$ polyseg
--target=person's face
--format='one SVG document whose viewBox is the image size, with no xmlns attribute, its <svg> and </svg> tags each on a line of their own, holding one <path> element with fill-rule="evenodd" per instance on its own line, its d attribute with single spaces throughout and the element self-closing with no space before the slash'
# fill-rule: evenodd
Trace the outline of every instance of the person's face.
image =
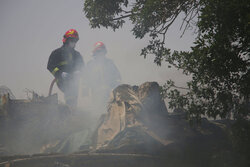
<svg viewBox="0 0 250 167">
<path fill-rule="evenodd" d="M 77 41 L 76 39 L 69 39 L 68 44 L 70 48 L 74 49 L 76 45 Z"/>
</svg>

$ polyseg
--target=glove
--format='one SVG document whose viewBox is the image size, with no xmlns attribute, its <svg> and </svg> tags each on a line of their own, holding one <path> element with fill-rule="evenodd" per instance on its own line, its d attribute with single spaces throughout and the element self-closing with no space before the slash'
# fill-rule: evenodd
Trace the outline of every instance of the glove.
<svg viewBox="0 0 250 167">
<path fill-rule="evenodd" d="M 65 79 L 63 80 L 68 79 L 69 75 L 68 73 L 64 72 L 62 72 L 61 75 L 62 79 Z"/>
</svg>

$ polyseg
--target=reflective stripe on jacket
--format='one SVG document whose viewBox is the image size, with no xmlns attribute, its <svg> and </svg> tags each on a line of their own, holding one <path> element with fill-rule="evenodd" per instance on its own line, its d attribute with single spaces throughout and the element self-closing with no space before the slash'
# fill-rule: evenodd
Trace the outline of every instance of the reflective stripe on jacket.
<svg viewBox="0 0 250 167">
<path fill-rule="evenodd" d="M 77 50 L 67 48 L 64 44 L 63 46 L 53 51 L 50 56 L 49 59 L 47 66 L 47 68 L 57 79 L 61 77 L 61 73 L 63 72 L 72 73 L 75 71 L 81 71 L 84 65 L 84 62 L 82 57 L 79 52 L 75 51 Z"/>
</svg>

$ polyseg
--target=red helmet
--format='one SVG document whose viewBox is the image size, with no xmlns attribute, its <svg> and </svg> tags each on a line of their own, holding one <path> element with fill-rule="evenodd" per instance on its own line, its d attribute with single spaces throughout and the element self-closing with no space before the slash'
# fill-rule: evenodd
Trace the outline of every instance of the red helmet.
<svg viewBox="0 0 250 167">
<path fill-rule="evenodd" d="M 79 40 L 79 36 L 77 31 L 75 29 L 71 29 L 69 30 L 64 34 L 63 39 L 63 43 L 65 43 L 66 42 L 68 38 L 73 38 L 77 40 Z"/>
<path fill-rule="evenodd" d="M 106 48 L 103 42 L 96 42 L 94 46 L 93 54 L 94 52 L 94 54 L 98 52 L 104 51 L 106 54 Z"/>
</svg>

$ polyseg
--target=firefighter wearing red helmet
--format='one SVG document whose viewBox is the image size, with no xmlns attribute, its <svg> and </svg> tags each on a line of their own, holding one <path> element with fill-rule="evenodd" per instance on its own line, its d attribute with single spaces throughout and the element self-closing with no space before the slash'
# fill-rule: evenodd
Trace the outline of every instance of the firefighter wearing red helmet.
<svg viewBox="0 0 250 167">
<path fill-rule="evenodd" d="M 50 56 L 48 61 L 47 68 L 53 75 L 56 78 L 57 84 L 60 90 L 64 93 L 64 97 L 66 102 L 71 108 L 75 108 L 77 105 L 78 92 L 79 78 L 81 72 L 84 65 L 84 63 L 83 59 L 81 55 L 78 51 L 75 50 L 75 46 L 79 38 L 78 32 L 74 29 L 70 29 L 64 34 L 63 39 L 63 45 L 59 48 L 53 51 Z"/>
<path fill-rule="evenodd" d="M 106 53 L 107 55 L 107 51 L 106 47 L 103 42 L 96 42 L 94 45 L 92 57 L 93 59 L 88 62 L 85 68 L 85 78 L 83 82 L 85 83 L 87 90 L 87 92 L 85 88 L 85 95 L 89 95 L 94 106 L 91 106 L 97 108 L 98 111 L 102 111 L 107 103 L 112 89 L 119 85 L 121 82 L 121 78 L 119 70 L 111 59 L 107 58 Z"/>
</svg>

